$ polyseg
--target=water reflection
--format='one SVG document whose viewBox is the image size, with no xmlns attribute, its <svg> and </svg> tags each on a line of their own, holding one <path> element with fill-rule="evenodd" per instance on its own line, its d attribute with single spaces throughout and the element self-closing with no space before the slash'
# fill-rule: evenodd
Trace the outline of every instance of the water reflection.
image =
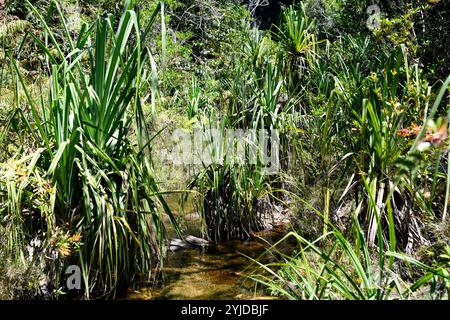
<svg viewBox="0 0 450 320">
<path fill-rule="evenodd" d="M 264 298 L 264 291 L 260 288 L 255 288 L 255 282 L 245 277 L 252 271 L 251 261 L 246 256 L 257 258 L 273 243 L 281 239 L 288 230 L 288 226 L 282 225 L 273 230 L 256 233 L 253 239 L 246 241 L 240 241 L 236 240 L 218 244 L 207 248 L 186 249 L 168 253 L 167 259 L 162 270 L 160 281 L 153 288 L 145 287 L 128 295 L 126 299 L 199 299 L 203 300 L 238 299 L 259 299 Z M 183 227 L 191 233 L 198 235 L 198 222 L 190 221 Z M 293 250 L 295 243 L 285 242 L 278 249 L 287 254 Z M 264 262 L 272 261 L 278 257 L 266 253 L 263 258 Z"/>
</svg>

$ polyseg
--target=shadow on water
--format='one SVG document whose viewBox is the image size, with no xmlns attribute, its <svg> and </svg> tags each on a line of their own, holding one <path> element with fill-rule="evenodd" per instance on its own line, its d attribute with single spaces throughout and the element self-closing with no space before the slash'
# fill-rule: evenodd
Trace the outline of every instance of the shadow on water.
<svg viewBox="0 0 450 320">
<path fill-rule="evenodd" d="M 264 299 L 264 291 L 260 288 L 255 287 L 255 282 L 246 277 L 256 266 L 251 266 L 251 262 L 246 256 L 257 258 L 270 247 L 270 243 L 274 243 L 283 237 L 288 232 L 288 226 L 279 226 L 273 230 L 257 233 L 255 238 L 245 241 L 235 240 L 218 244 L 207 248 L 186 249 L 173 252 L 169 251 L 162 271 L 160 281 L 154 287 L 144 287 L 137 291 L 133 291 L 128 294 L 127 299 L 153 299 L 157 300 L 176 299 L 218 300 L 223 299 L 231 300 L 236 299 Z M 291 252 L 296 244 L 292 242 L 285 242 L 276 248 L 285 253 Z M 184 228 L 190 231 L 198 231 L 197 222 L 192 221 Z M 277 258 L 270 253 L 266 253 L 263 258 L 263 262 L 271 262 Z"/>
</svg>

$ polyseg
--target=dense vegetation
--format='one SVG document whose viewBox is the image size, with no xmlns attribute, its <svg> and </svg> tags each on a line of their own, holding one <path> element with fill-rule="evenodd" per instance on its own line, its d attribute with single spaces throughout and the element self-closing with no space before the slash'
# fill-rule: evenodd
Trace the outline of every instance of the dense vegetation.
<svg viewBox="0 0 450 320">
<path fill-rule="evenodd" d="M 270 264 L 248 260 L 260 266 L 250 277 L 277 297 L 293 299 L 448 299 L 450 294 L 450 229 L 449 216 L 450 190 L 449 133 L 450 111 L 449 27 L 450 7 L 447 0 L 381 1 L 375 10 L 367 0 L 275 1 L 171 0 L 109 1 L 42 0 L 36 1 L 0 0 L 0 277 L 0 298 L 120 297 L 128 287 L 154 281 L 165 258 L 168 223 L 181 237 L 180 218 L 167 203 L 167 193 L 181 194 L 180 205 L 193 196 L 205 238 L 216 243 L 232 239 L 247 239 L 266 227 L 275 205 L 290 211 L 292 230 L 280 242 L 296 239 L 297 249 L 288 256 L 275 245 L 269 250 L 279 259 Z M 170 140 L 179 128 L 189 132 L 213 130 L 223 139 L 229 130 L 278 132 L 268 152 L 280 162 L 275 173 L 267 174 L 264 159 L 258 155 L 250 162 L 252 147 L 247 146 L 240 162 L 227 154 L 221 161 L 180 166 L 172 163 Z M 64 287 L 68 265 L 79 265 L 82 273 L 82 289 L 69 291 Z M 236 149 L 242 137 L 233 137 L 224 144 L 208 136 L 211 159 L 222 153 L 225 147 Z"/>
</svg>

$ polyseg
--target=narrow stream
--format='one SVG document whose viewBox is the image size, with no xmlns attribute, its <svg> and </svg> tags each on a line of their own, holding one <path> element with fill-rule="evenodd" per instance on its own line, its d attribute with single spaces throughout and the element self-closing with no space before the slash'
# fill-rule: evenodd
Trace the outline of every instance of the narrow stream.
<svg viewBox="0 0 450 320">
<path fill-rule="evenodd" d="M 137 291 L 133 291 L 128 294 L 127 299 L 153 299 L 157 300 L 164 299 L 218 300 L 225 299 L 229 300 L 238 299 L 261 299 L 268 298 L 260 286 L 255 287 L 255 282 L 245 276 L 255 269 L 247 257 L 258 258 L 271 245 L 266 242 L 274 243 L 285 235 L 288 229 L 288 225 L 281 225 L 270 231 L 264 231 L 257 233 L 257 237 L 247 241 L 236 240 L 218 244 L 207 248 L 184 249 L 176 251 L 169 251 L 162 272 L 160 283 L 152 287 L 145 287 Z M 199 235 L 197 221 L 189 221 L 187 225 L 188 234 Z M 285 242 L 277 248 L 284 252 L 289 252 L 293 250 L 294 244 Z M 276 258 L 268 252 L 263 259 L 265 263 Z"/>
</svg>

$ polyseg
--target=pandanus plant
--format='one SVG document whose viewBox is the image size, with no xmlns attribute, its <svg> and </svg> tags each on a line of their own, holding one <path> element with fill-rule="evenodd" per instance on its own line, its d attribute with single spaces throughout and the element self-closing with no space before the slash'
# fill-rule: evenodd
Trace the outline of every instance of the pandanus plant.
<svg viewBox="0 0 450 320">
<path fill-rule="evenodd" d="M 352 236 L 342 233 L 336 226 L 330 225 L 332 230 L 315 240 L 309 240 L 294 232 L 290 232 L 261 255 L 259 259 L 251 259 L 258 267 L 249 277 L 266 288 L 272 295 L 292 300 L 381 300 L 404 299 L 423 299 L 427 296 L 431 299 L 448 299 L 450 277 L 445 263 L 440 266 L 434 267 L 425 264 L 410 256 L 395 251 L 395 226 L 391 223 L 388 228 L 389 238 L 389 250 L 379 246 L 376 253 L 372 255 L 365 233 L 357 218 L 362 206 L 358 206 L 352 214 Z M 406 281 L 400 276 L 399 267 L 403 264 L 422 275 L 413 281 Z M 286 255 L 281 249 L 280 244 L 289 240 L 296 240 L 298 249 L 291 255 Z M 276 257 L 275 261 L 265 264 L 260 260 L 267 252 Z M 320 243 L 328 240 L 330 245 L 324 248 Z M 382 226 L 377 225 L 378 233 L 383 233 Z M 448 254 L 441 257 L 448 260 Z M 316 213 L 322 215 L 321 211 Z"/>
<path fill-rule="evenodd" d="M 56 195 L 52 217 L 42 223 L 69 228 L 71 232 L 80 232 L 83 244 L 72 260 L 81 267 L 86 298 L 93 292 L 108 295 L 115 295 L 118 289 L 126 288 L 133 279 L 148 279 L 151 271 L 161 259 L 165 229 L 162 220 L 162 210 L 175 221 L 159 189 L 151 164 L 151 137 L 147 129 L 141 104 L 141 89 L 144 81 L 143 68 L 150 59 L 154 65 L 150 50 L 142 47 L 151 32 L 160 7 L 157 7 L 144 28 L 138 13 L 134 12 L 132 2 L 128 1 L 118 24 L 112 15 L 103 16 L 89 26 L 84 24 L 75 36 L 69 31 L 58 3 L 54 1 L 49 10 L 55 9 L 61 22 L 64 37 L 55 34 L 37 8 L 27 2 L 43 29 L 43 38 L 29 34 L 45 54 L 50 77 L 47 99 L 41 97 L 39 106 L 28 88 L 16 62 L 12 62 L 33 118 L 28 124 L 29 132 L 37 145 L 42 147 L 40 166 L 46 169 L 47 176 L 55 187 Z"/>
<path fill-rule="evenodd" d="M 307 56 L 315 51 L 317 42 L 313 31 L 314 27 L 314 22 L 306 15 L 303 3 L 301 2 L 296 5 L 290 5 L 287 9 L 283 10 L 282 17 L 282 22 L 281 26 L 278 30 L 279 34 L 278 35 L 281 45 L 284 47 L 285 51 L 293 55 L 298 55 Z"/>
<path fill-rule="evenodd" d="M 338 98 L 336 106 L 343 103 L 342 114 L 346 114 L 353 125 L 352 131 L 359 133 L 355 135 L 348 135 L 345 139 L 349 158 L 357 167 L 347 187 L 355 187 L 356 203 L 363 200 L 367 209 L 361 216 L 366 223 L 368 244 L 374 245 L 376 239 L 386 242 L 388 225 L 394 222 L 398 240 L 397 245 L 404 250 L 410 251 L 424 240 L 420 232 L 421 222 L 414 213 L 414 206 L 421 203 L 416 188 L 417 170 L 423 157 L 411 140 L 404 139 L 401 128 L 409 126 L 415 122 L 426 122 L 434 117 L 436 110 L 442 99 L 442 94 L 437 95 L 432 111 L 428 113 L 431 97 L 431 87 L 419 77 L 420 70 L 417 65 L 410 66 L 405 49 L 404 46 L 385 60 L 383 69 L 364 77 L 358 69 L 349 70 L 343 66 L 342 71 L 348 70 L 335 78 L 337 84 L 335 92 Z M 380 222 L 383 226 L 384 234 L 378 234 Z M 389 212 L 393 213 L 390 221 Z"/>
<path fill-rule="evenodd" d="M 255 140 L 244 134 L 229 135 L 234 132 L 230 121 L 227 117 L 217 120 L 212 112 L 204 127 L 204 141 L 207 145 L 202 160 L 203 167 L 190 183 L 189 188 L 196 190 L 200 196 L 196 204 L 202 219 L 202 228 L 204 235 L 211 241 L 216 242 L 238 239 L 247 239 L 251 237 L 252 232 L 261 231 L 264 226 L 262 213 L 257 211 L 257 203 L 264 197 L 271 194 L 271 188 L 267 178 L 263 173 L 264 165 L 261 157 L 262 149 Z M 208 130 L 215 131 L 216 135 L 210 134 Z M 251 157 L 254 152 L 256 158 Z"/>
</svg>

